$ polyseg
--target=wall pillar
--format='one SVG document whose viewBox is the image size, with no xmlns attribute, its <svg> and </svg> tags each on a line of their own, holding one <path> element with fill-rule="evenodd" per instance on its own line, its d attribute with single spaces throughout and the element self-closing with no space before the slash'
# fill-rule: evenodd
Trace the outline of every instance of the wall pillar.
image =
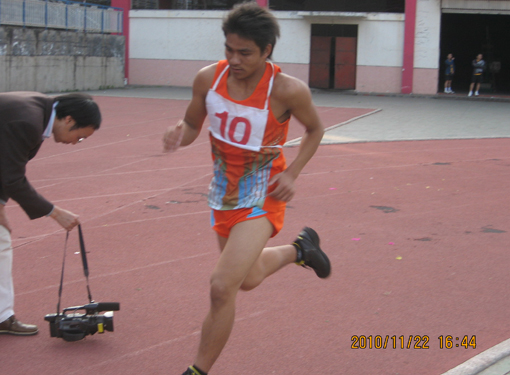
<svg viewBox="0 0 510 375">
<path fill-rule="evenodd" d="M 125 37 L 125 51 L 124 65 L 125 79 L 127 84 L 129 81 L 129 12 L 131 8 L 131 0 L 111 0 L 111 7 L 123 8 L 123 18 L 122 22 L 123 28 L 123 34 Z"/>
<path fill-rule="evenodd" d="M 415 36 L 416 24 L 416 16 L 417 0 L 405 0 L 405 20 L 404 43 L 403 61 L 402 78 L 401 93 L 405 94 L 409 94 L 413 92 L 413 83 L 414 61 Z"/>
</svg>

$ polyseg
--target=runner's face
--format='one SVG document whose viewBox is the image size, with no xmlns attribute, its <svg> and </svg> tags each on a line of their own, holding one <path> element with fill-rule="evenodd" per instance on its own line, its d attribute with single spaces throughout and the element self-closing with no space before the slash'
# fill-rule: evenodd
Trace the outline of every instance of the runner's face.
<svg viewBox="0 0 510 375">
<path fill-rule="evenodd" d="M 265 62 L 271 51 L 271 45 L 267 46 L 263 53 L 253 40 L 245 39 L 240 37 L 236 34 L 226 34 L 225 51 L 226 58 L 230 66 L 230 73 L 237 79 L 243 79 L 250 78 L 255 73 L 265 68 Z"/>
</svg>

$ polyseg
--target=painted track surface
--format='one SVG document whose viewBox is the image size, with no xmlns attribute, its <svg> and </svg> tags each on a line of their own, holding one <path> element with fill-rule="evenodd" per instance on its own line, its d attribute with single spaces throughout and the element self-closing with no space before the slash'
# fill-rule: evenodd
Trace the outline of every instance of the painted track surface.
<svg viewBox="0 0 510 375">
<path fill-rule="evenodd" d="M 291 265 L 273 276 L 254 291 L 240 294 L 233 335 L 211 374 L 283 374 L 304 375 L 329 373 L 348 374 L 440 374 L 508 338 L 502 329 L 507 323 L 509 274 L 507 257 L 510 156 L 510 139 L 457 140 L 362 143 L 321 146 L 298 180 L 298 193 L 289 206 L 284 229 L 270 244 L 289 243 L 305 224 L 316 229 L 334 266 L 330 280 L 318 280 L 312 272 Z M 204 131 L 194 144 L 169 156 L 160 152 L 162 132 L 182 115 L 187 102 L 175 100 L 97 97 L 104 115 L 104 127 L 95 135 L 75 147 L 46 142 L 28 168 L 29 179 L 42 194 L 60 206 L 80 214 L 88 252 L 92 295 L 97 302 L 120 301 L 121 309 L 115 316 L 115 331 L 73 343 L 50 337 L 44 314 L 55 312 L 65 235 L 51 219 L 29 220 L 14 202 L 7 207 L 13 229 L 14 265 L 17 316 L 23 321 L 38 324 L 42 332 L 33 338 L 2 336 L 1 372 L 7 374 L 179 374 L 191 363 L 198 343 L 200 327 L 208 306 L 208 279 L 217 257 L 217 242 L 210 227 L 206 196 L 211 169 L 207 135 Z M 86 288 L 78 252 L 77 233 L 73 230 L 68 247 L 62 307 L 87 303 Z M 375 349 L 351 349 L 351 336 L 396 336 L 397 348 Z M 320 108 L 327 127 L 367 113 L 373 109 Z M 477 337 L 477 349 L 439 349 L 440 336 Z M 399 349 L 401 335 L 406 346 L 410 336 L 429 337 L 428 348 Z M 297 147 L 285 148 L 288 161 L 296 155 Z M 300 135 L 300 130 L 290 132 L 289 140 Z"/>
</svg>

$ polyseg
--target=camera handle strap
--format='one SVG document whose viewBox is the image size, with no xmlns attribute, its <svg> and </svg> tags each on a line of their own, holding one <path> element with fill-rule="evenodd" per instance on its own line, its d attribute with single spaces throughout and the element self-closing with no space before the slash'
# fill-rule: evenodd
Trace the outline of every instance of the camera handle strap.
<svg viewBox="0 0 510 375">
<path fill-rule="evenodd" d="M 64 270 L 65 266 L 65 262 L 67 245 L 69 234 L 67 230 L 66 235 L 64 250 L 63 261 L 62 266 L 60 283 L 58 297 L 57 310 L 57 314 L 60 314 L 60 308 L 61 298 L 63 286 Z"/>
<path fill-rule="evenodd" d="M 80 249 L 83 266 L 84 272 L 84 274 L 86 278 L 87 289 L 89 301 L 91 303 L 93 302 L 90 290 L 89 283 L 89 271 L 88 266 L 84 241 L 81 226 L 79 223 L 78 227 L 79 235 Z"/>
<path fill-rule="evenodd" d="M 83 266 L 84 272 L 86 279 L 87 289 L 89 301 L 91 303 L 93 302 L 90 290 L 89 283 L 89 273 L 85 247 L 81 226 L 82 225 L 78 225 L 79 238 L 80 246 L 80 250 Z M 61 298 L 63 287 L 64 272 L 65 266 L 66 254 L 67 246 L 69 235 L 69 231 L 67 231 L 65 240 L 63 260 L 59 290 L 57 309 L 57 314 L 60 314 L 60 308 Z"/>
</svg>

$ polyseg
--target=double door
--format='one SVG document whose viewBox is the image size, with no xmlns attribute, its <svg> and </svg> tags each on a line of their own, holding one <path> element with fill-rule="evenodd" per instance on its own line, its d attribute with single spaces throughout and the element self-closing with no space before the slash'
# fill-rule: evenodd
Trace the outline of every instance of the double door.
<svg viewBox="0 0 510 375">
<path fill-rule="evenodd" d="M 356 75 L 356 65 L 357 37 L 312 36 L 311 43 L 310 73 L 309 78 L 309 85 L 314 88 L 335 89 L 350 90 L 355 89 Z"/>
</svg>

